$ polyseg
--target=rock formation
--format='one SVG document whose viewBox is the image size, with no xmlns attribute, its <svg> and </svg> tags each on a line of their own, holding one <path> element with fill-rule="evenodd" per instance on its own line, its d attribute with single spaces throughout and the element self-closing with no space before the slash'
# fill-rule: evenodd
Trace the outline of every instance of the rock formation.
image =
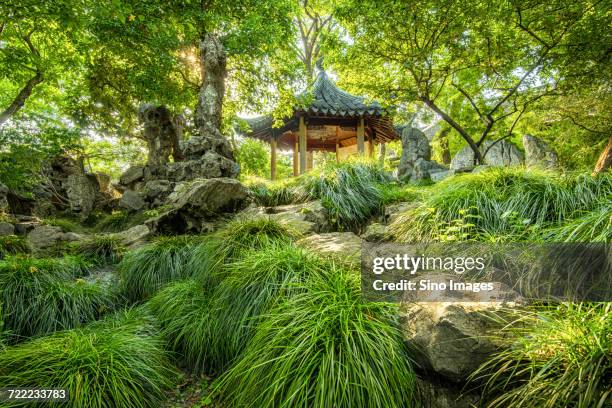
<svg viewBox="0 0 612 408">
<path fill-rule="evenodd" d="M 498 167 L 504 167 L 520 165 L 523 163 L 523 155 L 516 146 L 506 140 L 502 140 L 497 142 L 485 141 L 479 149 L 484 156 L 484 164 L 489 166 Z M 457 153 L 452 159 L 450 169 L 456 172 L 464 172 L 473 170 L 475 166 L 474 158 L 474 154 L 470 147 L 466 146 Z"/>
<path fill-rule="evenodd" d="M 410 126 L 406 126 L 402 132 L 402 154 L 398 170 L 398 176 L 400 180 L 409 181 L 417 181 L 427 179 L 441 179 L 448 173 L 447 169 L 443 166 L 431 160 L 431 149 L 429 141 L 423 132 Z"/>
<path fill-rule="evenodd" d="M 522 140 L 525 151 L 525 164 L 529 167 L 538 167 L 548 169 L 553 169 L 557 167 L 558 157 L 556 153 L 549 147 L 547 143 L 540 139 L 529 134 L 525 134 Z"/>
<path fill-rule="evenodd" d="M 179 144 L 182 136 L 183 119 L 178 115 L 174 115 L 164 106 L 154 106 L 150 104 L 145 104 L 140 107 L 138 114 L 139 121 L 144 127 L 143 135 L 148 144 L 148 158 L 147 165 L 151 167 L 163 166 L 168 162 L 171 154 L 175 162 L 183 159 Z"/>
</svg>

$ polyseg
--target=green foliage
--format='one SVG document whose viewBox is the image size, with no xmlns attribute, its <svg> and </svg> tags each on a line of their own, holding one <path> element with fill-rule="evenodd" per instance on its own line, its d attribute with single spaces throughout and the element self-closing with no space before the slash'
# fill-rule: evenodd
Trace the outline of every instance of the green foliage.
<svg viewBox="0 0 612 408">
<path fill-rule="evenodd" d="M 257 328 L 255 335 L 238 361 L 216 382 L 216 391 L 222 403 L 235 407 L 258 406 L 262 407 L 283 406 L 383 407 L 412 406 L 416 404 L 416 379 L 399 331 L 395 326 L 393 307 L 379 303 L 365 303 L 361 297 L 358 276 L 338 269 L 332 269 L 323 274 L 315 274 L 293 295 L 269 313 Z"/>
<path fill-rule="evenodd" d="M 587 212 L 556 227 L 552 228 L 544 233 L 546 240 L 552 242 L 612 242 L 612 205 L 609 200 L 598 205 L 594 210 Z"/>
<path fill-rule="evenodd" d="M 30 248 L 25 238 L 20 236 L 12 235 L 5 236 L 0 236 L 0 260 L 4 258 L 9 255 L 26 254 L 30 252 Z"/>
<path fill-rule="evenodd" d="M 240 165 L 241 175 L 245 176 L 246 175 L 264 177 L 269 177 L 270 171 L 269 149 L 265 143 L 258 140 L 247 138 L 240 143 L 235 153 L 236 159 Z"/>
<path fill-rule="evenodd" d="M 250 191 L 256 202 L 260 205 L 268 207 L 284 205 L 308 201 L 309 197 L 303 186 L 299 184 L 302 179 L 293 179 L 274 182 L 263 182 L 253 183 L 249 185 Z"/>
<path fill-rule="evenodd" d="M 373 216 L 379 213 L 383 204 L 383 196 L 376 186 L 377 183 L 388 182 L 389 178 L 381 167 L 373 163 L 363 162 L 345 163 L 320 169 L 317 173 L 309 175 L 305 187 L 311 197 L 322 199 L 321 203 L 327 211 L 331 222 L 342 229 L 351 230 L 359 227 Z"/>
<path fill-rule="evenodd" d="M 166 284 L 175 280 L 183 279 L 192 275 L 192 269 L 187 267 L 197 245 L 200 241 L 200 237 L 184 236 L 161 237 L 150 243 L 126 254 L 118 266 L 121 279 L 121 291 L 128 300 L 136 302 L 148 298 Z"/>
<path fill-rule="evenodd" d="M 382 196 L 382 201 L 384 205 L 393 204 L 399 202 L 407 202 L 416 201 L 422 197 L 423 193 L 422 189 L 415 188 L 414 186 L 405 186 L 390 182 L 378 184 L 377 187 Z"/>
<path fill-rule="evenodd" d="M 165 399 L 164 392 L 172 387 L 177 375 L 176 371 L 170 364 L 163 342 L 150 318 L 132 309 L 86 327 L 62 332 L 7 348 L 0 356 L 0 388 L 19 384 L 23 387 L 56 388 L 67 388 L 71 396 L 67 406 L 100 408 L 109 407 L 160 407 Z M 50 403 L 44 406 L 51 406 L 56 404 Z"/>
<path fill-rule="evenodd" d="M 83 232 L 84 229 L 82 225 L 73 219 L 69 218 L 49 218 L 45 219 L 41 222 L 45 225 L 60 227 L 64 232 Z"/>
<path fill-rule="evenodd" d="M 122 257 L 126 249 L 122 243 L 120 238 L 112 235 L 96 234 L 88 237 L 84 240 L 73 243 L 69 245 L 69 251 L 73 253 L 78 254 L 88 259 L 97 264 L 106 264 L 118 262 Z"/>
<path fill-rule="evenodd" d="M 551 408 L 572 406 L 577 407 L 607 407 L 612 401 L 612 395 L 609 388 L 612 363 L 612 308 L 609 303 L 591 304 L 568 304 L 525 312 L 520 318 L 509 323 L 504 331 L 513 342 L 510 346 L 480 367 L 473 375 L 472 379 L 484 382 L 484 396 L 489 407 L 518 407 Z"/>
<path fill-rule="evenodd" d="M 18 341 L 21 336 L 26 337 L 51 333 L 55 331 L 76 327 L 96 319 L 113 308 L 117 300 L 116 294 L 97 282 L 79 278 L 87 273 L 90 265 L 81 258 L 68 256 L 59 259 L 47 258 L 40 259 L 16 256 L 0 261 L 0 282 L 5 326 Z"/>
<path fill-rule="evenodd" d="M 392 225 L 391 230 L 400 241 L 437 240 L 450 236 L 448 232 L 456 232 L 461 228 L 459 239 L 500 239 L 506 237 L 514 239 L 528 239 L 540 236 L 543 228 L 560 223 L 596 208 L 602 197 L 609 197 L 612 193 L 612 177 L 605 175 L 594 177 L 587 175 L 567 175 L 519 169 L 491 169 L 480 173 L 463 175 L 447 179 L 433 187 L 430 194 L 421 206 L 410 210 Z"/>
<path fill-rule="evenodd" d="M 131 227 L 141 224 L 148 218 L 147 212 L 142 212 L 132 215 L 129 214 L 123 211 L 115 211 L 102 219 L 95 225 L 94 230 L 97 232 L 119 232 L 130 228 Z"/>
</svg>

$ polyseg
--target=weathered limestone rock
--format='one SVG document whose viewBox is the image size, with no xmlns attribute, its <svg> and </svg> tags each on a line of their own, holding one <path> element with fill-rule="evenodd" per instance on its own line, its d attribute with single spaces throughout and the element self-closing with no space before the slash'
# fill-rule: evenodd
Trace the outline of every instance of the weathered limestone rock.
<svg viewBox="0 0 612 408">
<path fill-rule="evenodd" d="M 523 155 L 516 146 L 505 140 L 498 141 L 500 142 L 485 141 L 480 149 L 484 157 L 484 164 L 495 167 L 504 167 L 521 165 L 523 162 Z M 451 162 L 451 170 L 458 172 L 470 171 L 475 167 L 473 150 L 468 146 L 464 146 L 453 158 Z"/>
<path fill-rule="evenodd" d="M 175 183 L 171 182 L 167 180 L 153 180 L 146 182 L 141 192 L 147 201 L 152 203 L 154 206 L 158 206 L 162 204 L 174 189 Z"/>
<path fill-rule="evenodd" d="M 137 225 L 127 230 L 117 233 L 111 234 L 121 240 L 121 243 L 127 247 L 133 248 L 134 247 L 144 243 L 152 235 L 152 231 L 145 225 Z"/>
<path fill-rule="evenodd" d="M 66 179 L 64 186 L 69 203 L 70 210 L 84 219 L 88 217 L 92 211 L 96 202 L 97 194 L 100 190 L 100 188 L 96 176 L 92 174 L 71 174 Z"/>
<path fill-rule="evenodd" d="M 525 164 L 529 167 L 539 167 L 547 169 L 553 169 L 557 167 L 558 157 L 556 153 L 551 149 L 547 143 L 540 139 L 529 134 L 525 134 L 522 140 L 525 151 Z"/>
<path fill-rule="evenodd" d="M 364 240 L 371 242 L 378 242 L 383 241 L 388 239 L 387 226 L 379 223 L 373 223 L 368 225 L 365 231 L 361 236 Z"/>
<path fill-rule="evenodd" d="M 406 126 L 402 132 L 402 154 L 398 168 L 398 176 L 400 180 L 411 181 L 417 181 L 431 178 L 430 173 L 448 170 L 443 166 L 431 160 L 431 149 L 429 141 L 423 132 L 411 126 Z"/>
<path fill-rule="evenodd" d="M 239 181 L 229 178 L 215 178 L 211 179 L 201 179 L 177 184 L 174 190 L 168 197 L 165 204 L 170 206 L 171 208 L 159 216 L 147 221 L 146 225 L 154 232 L 176 233 L 195 232 L 200 232 L 210 227 L 208 221 L 224 213 L 233 213 L 245 207 L 247 203 L 248 191 Z"/>
<path fill-rule="evenodd" d="M 120 184 L 128 187 L 132 185 L 136 182 L 143 180 L 144 178 L 145 167 L 140 165 L 131 167 L 120 176 Z"/>
<path fill-rule="evenodd" d="M 153 167 L 162 166 L 168 163 L 171 154 L 175 162 L 182 160 L 183 156 L 180 150 L 179 143 L 182 137 L 182 132 L 183 120 L 180 116 L 176 116 L 169 111 L 165 106 L 154 106 L 150 104 L 143 104 L 140 108 L 138 114 L 138 119 L 144 126 L 144 137 L 148 145 L 148 158 L 147 165 Z"/>
<path fill-rule="evenodd" d="M 267 212 L 271 214 L 277 214 L 294 213 L 300 215 L 303 220 L 314 224 L 314 228 L 313 232 L 330 232 L 332 228 L 327 216 L 327 212 L 322 205 L 320 200 L 315 200 L 304 203 L 287 205 L 267 208 Z"/>
<path fill-rule="evenodd" d="M 400 216 L 410 209 L 411 209 L 419 205 L 413 202 L 399 202 L 385 206 L 383 220 L 385 224 L 391 224 L 397 220 Z"/>
<path fill-rule="evenodd" d="M 56 226 L 41 225 L 37 226 L 27 234 L 27 239 L 34 250 L 40 250 L 49 248 L 55 245 L 60 241 L 64 240 L 64 234 L 61 228 Z"/>
<path fill-rule="evenodd" d="M 317 232 L 317 227 L 316 223 L 307 220 L 304 214 L 297 213 L 291 212 L 281 212 L 281 213 L 265 215 L 269 218 L 275 220 L 284 225 L 288 228 L 296 232 L 298 235 L 303 236 L 311 234 Z"/>
<path fill-rule="evenodd" d="M 11 235 L 15 234 L 15 227 L 13 224 L 6 222 L 0 222 L 0 236 L 4 236 Z"/>
<path fill-rule="evenodd" d="M 331 233 L 314 234 L 298 240 L 297 244 L 309 249 L 320 254 L 327 255 L 343 259 L 356 264 L 360 263 L 361 247 L 361 238 L 352 232 L 333 232 Z"/>
<path fill-rule="evenodd" d="M 119 205 L 123 208 L 129 211 L 134 212 L 140 211 L 146 207 L 146 203 L 140 195 L 140 194 L 136 192 L 131 190 L 126 190 L 120 200 Z"/>
<path fill-rule="evenodd" d="M 502 347 L 503 343 L 497 335 L 499 327 L 484 312 L 492 310 L 502 305 L 487 303 L 465 303 L 455 304 L 447 302 L 404 303 L 400 310 L 400 321 L 404 338 L 408 346 L 417 352 L 417 362 L 424 370 L 433 372 L 455 382 L 464 382 L 474 370 Z"/>
</svg>

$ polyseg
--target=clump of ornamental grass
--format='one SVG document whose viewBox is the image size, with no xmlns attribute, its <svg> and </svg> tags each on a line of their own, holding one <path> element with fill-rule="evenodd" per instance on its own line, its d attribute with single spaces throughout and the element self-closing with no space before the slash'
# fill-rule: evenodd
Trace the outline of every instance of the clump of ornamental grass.
<svg viewBox="0 0 612 408">
<path fill-rule="evenodd" d="M 410 210 L 396 221 L 390 229 L 398 240 L 412 242 L 418 241 L 437 240 L 458 229 L 463 229 L 467 234 L 458 238 L 479 239 L 488 237 L 508 235 L 525 239 L 538 234 L 544 227 L 570 219 L 583 212 L 596 208 L 602 197 L 609 197 L 612 193 L 612 176 L 608 175 L 593 177 L 586 175 L 561 175 L 554 173 L 518 168 L 496 168 L 474 174 L 459 175 L 445 180 L 434 186 L 422 205 Z"/>
<path fill-rule="evenodd" d="M 576 218 L 568 220 L 560 225 L 552 228 L 544 234 L 547 240 L 553 242 L 612 242 L 612 205 L 610 201 L 606 201 L 591 211 L 583 213 Z"/>
<path fill-rule="evenodd" d="M 612 375 L 612 307 L 609 303 L 587 304 L 574 304 L 568 303 L 552 307 L 536 309 L 526 312 L 518 319 L 510 323 L 504 331 L 513 341 L 507 348 L 482 365 L 472 376 L 472 380 L 483 384 L 483 395 L 488 407 L 547 408 L 568 407 L 603 407 L 612 404 L 612 393 L 610 389 L 610 379 Z"/>
<path fill-rule="evenodd" d="M 10 257 L 0 262 L 0 294 L 4 305 L 3 316 L 6 329 L 10 330 L 12 339 L 16 341 L 22 338 L 44 334 L 75 327 L 96 319 L 113 308 L 116 303 L 116 294 L 94 281 L 86 281 L 80 278 L 90 266 L 80 258 L 67 256 L 59 259 L 47 258 Z"/>
<path fill-rule="evenodd" d="M 207 238 L 195 249 L 190 268 L 203 279 L 209 277 L 211 273 L 225 263 L 238 259 L 242 252 L 265 248 L 275 243 L 288 243 L 297 236 L 295 231 L 273 219 L 266 217 L 256 217 L 257 218 L 234 219 L 223 228 Z"/>
<path fill-rule="evenodd" d="M 382 201 L 384 205 L 392 204 L 400 202 L 410 202 L 419 200 L 422 198 L 423 194 L 422 188 L 417 188 L 413 186 L 401 185 L 394 182 L 388 182 L 386 183 L 380 183 L 376 185 L 382 196 Z"/>
<path fill-rule="evenodd" d="M 120 260 L 124 253 L 126 248 L 122 243 L 119 237 L 107 234 L 96 234 L 89 237 L 84 240 L 69 244 L 69 250 L 74 253 L 79 254 L 84 257 L 99 265 L 116 263 Z"/>
<path fill-rule="evenodd" d="M 101 219 L 95 226 L 94 229 L 97 232 L 120 232 L 136 225 L 142 224 L 148 217 L 147 212 L 143 212 L 133 215 L 123 211 L 115 211 Z"/>
<path fill-rule="evenodd" d="M 215 386 L 215 392 L 222 404 L 235 407 L 311 406 L 330 407 L 390 407 L 413 406 L 417 404 L 416 379 L 399 330 L 395 323 L 393 306 L 381 303 L 366 303 L 361 295 L 358 275 L 337 268 L 322 274 L 314 274 L 297 293 L 287 298 L 267 314 L 257 328 L 254 336 L 241 356 L 219 379 Z"/>
<path fill-rule="evenodd" d="M 0 259 L 4 258 L 11 255 L 24 254 L 30 253 L 30 248 L 25 238 L 20 236 L 12 235 L 5 236 L 0 236 Z"/>
<path fill-rule="evenodd" d="M 357 229 L 373 216 L 377 214 L 382 210 L 383 202 L 383 195 L 377 185 L 390 180 L 383 168 L 373 163 L 363 162 L 334 164 L 312 172 L 308 176 L 305 187 L 311 197 L 320 199 L 329 216 L 331 223 L 342 229 L 348 230 Z"/>
<path fill-rule="evenodd" d="M 248 187 L 251 195 L 257 204 L 268 207 L 300 203 L 305 202 L 311 199 L 301 184 L 303 178 L 271 182 L 259 182 L 251 184 Z"/>
<path fill-rule="evenodd" d="M 220 372 L 230 364 L 242 351 L 251 337 L 261 315 L 266 313 L 275 305 L 294 291 L 297 284 L 303 282 L 311 273 L 324 273 L 334 266 L 301 249 L 289 245 L 276 243 L 262 249 L 245 252 L 240 259 L 223 266 L 222 276 L 214 290 L 208 290 L 200 283 L 195 281 L 175 284 L 161 292 L 149 302 L 160 320 L 166 336 L 176 349 L 183 354 L 189 365 L 199 372 Z"/>
<path fill-rule="evenodd" d="M 84 228 L 78 222 L 73 219 L 69 218 L 47 218 L 42 221 L 43 225 L 55 226 L 61 228 L 65 232 L 82 232 Z"/>
<path fill-rule="evenodd" d="M 173 236 L 169 237 L 161 237 L 148 244 L 133 251 L 126 253 L 118 266 L 121 281 L 120 288 L 123 295 L 130 301 L 138 301 L 143 300 L 151 296 L 167 283 L 177 280 L 184 279 L 192 275 L 192 269 L 188 267 L 191 258 L 201 238 L 190 236 Z"/>
<path fill-rule="evenodd" d="M 69 407 L 88 407 L 92 408 L 123 407 L 141 408 L 162 406 L 166 391 L 172 388 L 177 377 L 177 372 L 170 363 L 168 354 L 164 349 L 164 343 L 150 317 L 132 310 L 82 328 L 60 332 L 7 348 L 0 356 L 0 387 L 12 386 L 69 389 L 70 401 L 62 403 Z M 48 406 L 57 405 L 49 402 Z"/>
</svg>

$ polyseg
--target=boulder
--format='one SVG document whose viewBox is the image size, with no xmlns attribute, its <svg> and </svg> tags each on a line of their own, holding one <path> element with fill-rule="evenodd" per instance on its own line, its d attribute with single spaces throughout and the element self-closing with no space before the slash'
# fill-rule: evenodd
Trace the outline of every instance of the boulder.
<svg viewBox="0 0 612 408">
<path fill-rule="evenodd" d="M 150 202 L 160 205 L 163 203 L 168 196 L 174 189 L 175 183 L 171 182 L 168 180 L 153 180 L 146 182 L 141 192 L 144 197 Z"/>
<path fill-rule="evenodd" d="M 384 224 L 391 224 L 396 221 L 399 217 L 407 211 L 417 206 L 419 204 L 412 202 L 399 202 L 385 206 L 383 217 Z"/>
<path fill-rule="evenodd" d="M 296 232 L 298 235 L 303 236 L 311 234 L 317 232 L 317 224 L 311 221 L 307 220 L 305 215 L 303 214 L 291 212 L 281 212 L 281 213 L 265 215 L 266 216 L 273 220 L 275 220 L 284 225 L 288 228 Z"/>
<path fill-rule="evenodd" d="M 319 254 L 331 256 L 345 260 L 359 265 L 361 253 L 361 238 L 352 232 L 332 232 L 330 233 L 314 234 L 298 240 L 297 244 Z"/>
<path fill-rule="evenodd" d="M 523 154 L 511 143 L 505 140 L 502 140 L 497 142 L 485 141 L 480 148 L 481 152 L 484 156 L 484 164 L 494 167 L 504 167 L 521 165 L 523 162 Z M 469 146 L 465 146 L 452 158 L 450 169 L 456 172 L 460 172 L 471 171 L 475 165 L 473 152 Z"/>
<path fill-rule="evenodd" d="M 132 190 L 128 190 L 123 193 L 119 203 L 119 206 L 131 212 L 138 212 L 146 207 L 146 203 L 143 199 L 140 194 Z"/>
<path fill-rule="evenodd" d="M 558 163 L 558 155 L 551 149 L 547 143 L 540 139 L 529 134 L 525 134 L 522 140 L 525 151 L 525 164 L 529 167 L 539 167 L 547 169 L 553 169 L 557 167 Z"/>
<path fill-rule="evenodd" d="M 49 248 L 54 246 L 61 241 L 64 240 L 64 233 L 61 228 L 56 226 L 42 225 L 38 225 L 31 230 L 27 235 L 27 239 L 31 246 L 35 250 L 41 250 Z"/>
<path fill-rule="evenodd" d="M 78 215 L 83 219 L 87 218 L 93 210 L 97 198 L 97 194 L 100 190 L 99 184 L 95 175 L 91 174 L 71 174 L 66 179 L 64 186 L 70 207 L 70 211 Z"/>
<path fill-rule="evenodd" d="M 465 381 L 474 370 L 487 360 L 503 346 L 503 341 L 498 334 L 499 326 L 486 314 L 503 305 L 484 302 L 461 303 L 457 304 L 446 302 L 423 302 L 421 303 L 404 303 L 400 309 L 400 322 L 404 339 L 410 349 L 415 350 L 417 362 L 424 370 L 458 383 Z"/>
<path fill-rule="evenodd" d="M 152 235 L 152 231 L 145 225 L 137 225 L 127 230 L 117 233 L 111 235 L 120 239 L 122 244 L 128 247 L 132 248 L 144 243 Z"/>
<path fill-rule="evenodd" d="M 165 202 L 170 208 L 158 216 L 147 221 L 146 224 L 153 232 L 172 233 L 201 232 L 210 229 L 209 220 L 214 218 L 224 213 L 233 213 L 247 206 L 248 191 L 239 181 L 229 178 L 214 178 L 212 179 L 200 179 L 189 182 L 178 183 Z"/>
<path fill-rule="evenodd" d="M 15 227 L 13 224 L 6 222 L 0 222 L 0 236 L 4 236 L 11 235 L 15 234 Z"/>
<path fill-rule="evenodd" d="M 365 231 L 361 236 L 364 240 L 370 242 L 378 242 L 383 241 L 388 239 L 387 226 L 379 223 L 373 223 L 368 225 Z"/>
<path fill-rule="evenodd" d="M 145 167 L 141 165 L 131 167 L 120 176 L 120 184 L 126 186 L 130 186 L 139 181 L 143 180 L 145 172 Z"/>
<path fill-rule="evenodd" d="M 411 181 L 427 180 L 431 178 L 430 173 L 448 170 L 445 167 L 431 160 L 431 148 L 428 139 L 423 132 L 411 126 L 406 126 L 402 131 L 401 142 L 402 140 L 402 154 L 398 168 L 398 176 L 400 180 Z"/>
<path fill-rule="evenodd" d="M 272 207 L 268 208 L 267 211 L 270 214 L 275 214 L 292 213 L 299 214 L 303 220 L 315 224 L 313 232 L 328 232 L 332 231 L 332 226 L 329 221 L 327 216 L 327 212 L 322 205 L 320 200 L 309 201 L 311 202 Z"/>
</svg>

